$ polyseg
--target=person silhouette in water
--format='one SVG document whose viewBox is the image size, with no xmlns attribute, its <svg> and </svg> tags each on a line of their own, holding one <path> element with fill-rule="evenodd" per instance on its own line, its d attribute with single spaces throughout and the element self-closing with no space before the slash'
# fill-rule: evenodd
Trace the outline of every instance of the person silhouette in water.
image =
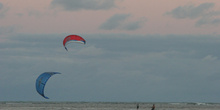
<svg viewBox="0 0 220 110">
<path fill-rule="evenodd" d="M 139 109 L 139 104 L 137 104 L 137 110 Z"/>
<path fill-rule="evenodd" d="M 151 106 L 152 109 L 150 110 L 154 110 L 155 108 L 155 104 L 153 104 L 152 108 Z"/>
</svg>

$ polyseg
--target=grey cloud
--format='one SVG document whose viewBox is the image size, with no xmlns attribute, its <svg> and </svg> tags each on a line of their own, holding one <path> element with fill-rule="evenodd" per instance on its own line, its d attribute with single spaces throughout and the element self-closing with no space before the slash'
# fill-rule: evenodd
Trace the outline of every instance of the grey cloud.
<svg viewBox="0 0 220 110">
<path fill-rule="evenodd" d="M 46 14 L 43 13 L 39 11 L 36 10 L 30 10 L 28 11 L 28 16 L 35 16 L 35 17 L 40 17 L 40 16 L 46 15 Z M 47 15 L 48 15 L 48 14 Z"/>
<path fill-rule="evenodd" d="M 4 7 L 4 6 L 1 2 L 0 4 L 0 18 L 6 17 L 5 16 L 5 15 L 8 10 L 8 8 Z"/>
<path fill-rule="evenodd" d="M 214 3 L 204 3 L 200 5 L 196 7 L 197 6 L 192 5 L 180 6 L 174 9 L 170 12 L 165 13 L 168 15 L 170 15 L 175 18 L 180 19 L 188 18 L 192 19 L 200 17 L 206 15 L 208 12 L 208 10 L 214 7 Z"/>
<path fill-rule="evenodd" d="M 1 27 L 0 25 L 0 36 L 2 34 L 6 34 L 14 32 L 16 27 Z"/>
<path fill-rule="evenodd" d="M 210 22 L 213 24 L 219 24 L 220 23 L 220 19 L 215 19 Z"/>
<path fill-rule="evenodd" d="M 3 9 L 3 5 L 4 4 L 0 3 L 0 10 Z"/>
<path fill-rule="evenodd" d="M 100 26 L 101 29 L 110 30 L 120 27 L 123 23 L 123 21 L 124 21 L 131 15 L 127 14 L 116 14 L 110 18 L 104 23 Z"/>
<path fill-rule="evenodd" d="M 146 20 L 133 21 L 129 22 L 128 20 L 131 15 L 129 14 L 116 14 L 111 17 L 99 27 L 100 29 L 109 30 L 119 29 L 122 30 L 135 30 L 140 28 L 145 21 Z"/>
<path fill-rule="evenodd" d="M 125 25 L 123 28 L 123 29 L 128 30 L 135 30 L 141 28 L 145 21 L 144 20 L 140 20 L 140 21 L 131 22 L 126 24 Z"/>
<path fill-rule="evenodd" d="M 196 22 L 195 26 L 199 27 L 205 25 L 211 25 L 209 24 L 214 25 L 219 25 L 220 23 L 220 18 L 215 18 L 217 19 L 209 18 L 210 17 L 206 18 L 208 17 L 204 18 L 206 17 L 200 19 Z"/>
<path fill-rule="evenodd" d="M 190 5 L 180 6 L 176 8 L 171 11 L 166 13 L 166 15 L 169 15 L 173 17 L 173 18 L 180 19 L 187 19 L 185 18 L 194 19 L 198 19 L 195 24 L 196 27 L 200 27 L 206 25 L 219 25 L 220 23 L 219 24 L 219 19 L 220 11 L 216 11 L 210 10 L 215 7 L 213 6 L 216 4 L 212 3 L 203 3 L 198 6 Z"/>
<path fill-rule="evenodd" d="M 69 11 L 84 10 L 82 9 L 87 10 L 107 10 L 115 7 L 115 0 L 53 0 L 51 3 L 52 6 L 54 7 L 59 6 L 63 8 L 68 11 Z"/>
</svg>

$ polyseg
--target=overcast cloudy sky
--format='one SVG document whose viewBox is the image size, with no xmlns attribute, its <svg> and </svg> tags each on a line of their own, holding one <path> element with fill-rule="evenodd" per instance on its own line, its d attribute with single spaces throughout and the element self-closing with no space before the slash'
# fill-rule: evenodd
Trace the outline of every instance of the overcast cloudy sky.
<svg viewBox="0 0 220 110">
<path fill-rule="evenodd" d="M 161 1 L 151 0 L 39 0 L 35 1 L 25 0 L 0 0 L 0 96 L 0 101 L 95 101 L 116 102 L 220 102 L 220 48 L 220 4 L 219 0 L 165 0 Z M 45 89 L 45 95 L 49 97 L 49 100 L 43 98 L 35 91 L 35 80 L 42 72 L 54 71 L 63 73 L 50 78 Z M 62 44 L 64 37 L 71 34 L 77 34 L 86 39 L 87 45 L 75 44 L 68 45 L 68 53 L 64 48 Z"/>
</svg>

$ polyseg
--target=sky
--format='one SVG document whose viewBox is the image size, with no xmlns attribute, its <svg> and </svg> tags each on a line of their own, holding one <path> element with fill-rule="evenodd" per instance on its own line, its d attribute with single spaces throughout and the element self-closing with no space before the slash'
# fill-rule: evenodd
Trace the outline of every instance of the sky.
<svg viewBox="0 0 220 110">
<path fill-rule="evenodd" d="M 220 81 L 220 52 L 218 47 L 220 47 L 220 4 L 219 0 L 165 0 L 161 1 L 149 0 L 43 0 L 31 1 L 29 0 L 0 0 L 0 82 L 0 101 L 45 101 L 104 102 L 209 102 L 220 103 L 220 89 L 219 85 Z M 35 86 L 35 82 L 38 76 L 45 72 L 59 72 L 62 74 L 54 75 L 49 79 L 45 88 L 45 94 L 51 99 L 45 99 L 36 92 Z M 86 45 L 72 43 L 68 45 L 68 53 L 64 48 L 62 43 L 64 38 L 72 34 L 76 34 L 82 36 L 86 41 Z"/>
</svg>

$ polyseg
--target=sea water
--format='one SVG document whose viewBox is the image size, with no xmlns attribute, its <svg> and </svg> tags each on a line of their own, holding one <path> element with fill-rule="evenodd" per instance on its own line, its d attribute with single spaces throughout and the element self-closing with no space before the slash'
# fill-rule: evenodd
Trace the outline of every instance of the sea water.
<svg viewBox="0 0 220 110">
<path fill-rule="evenodd" d="M 137 107 L 136 109 L 137 104 L 139 104 L 139 108 L 138 110 L 151 110 L 152 105 L 155 104 L 156 107 L 155 110 L 220 110 L 220 104 L 218 103 L 127 103 L 119 102 L 121 103 L 105 102 L 0 102 L 0 110 L 137 110 Z"/>
</svg>

